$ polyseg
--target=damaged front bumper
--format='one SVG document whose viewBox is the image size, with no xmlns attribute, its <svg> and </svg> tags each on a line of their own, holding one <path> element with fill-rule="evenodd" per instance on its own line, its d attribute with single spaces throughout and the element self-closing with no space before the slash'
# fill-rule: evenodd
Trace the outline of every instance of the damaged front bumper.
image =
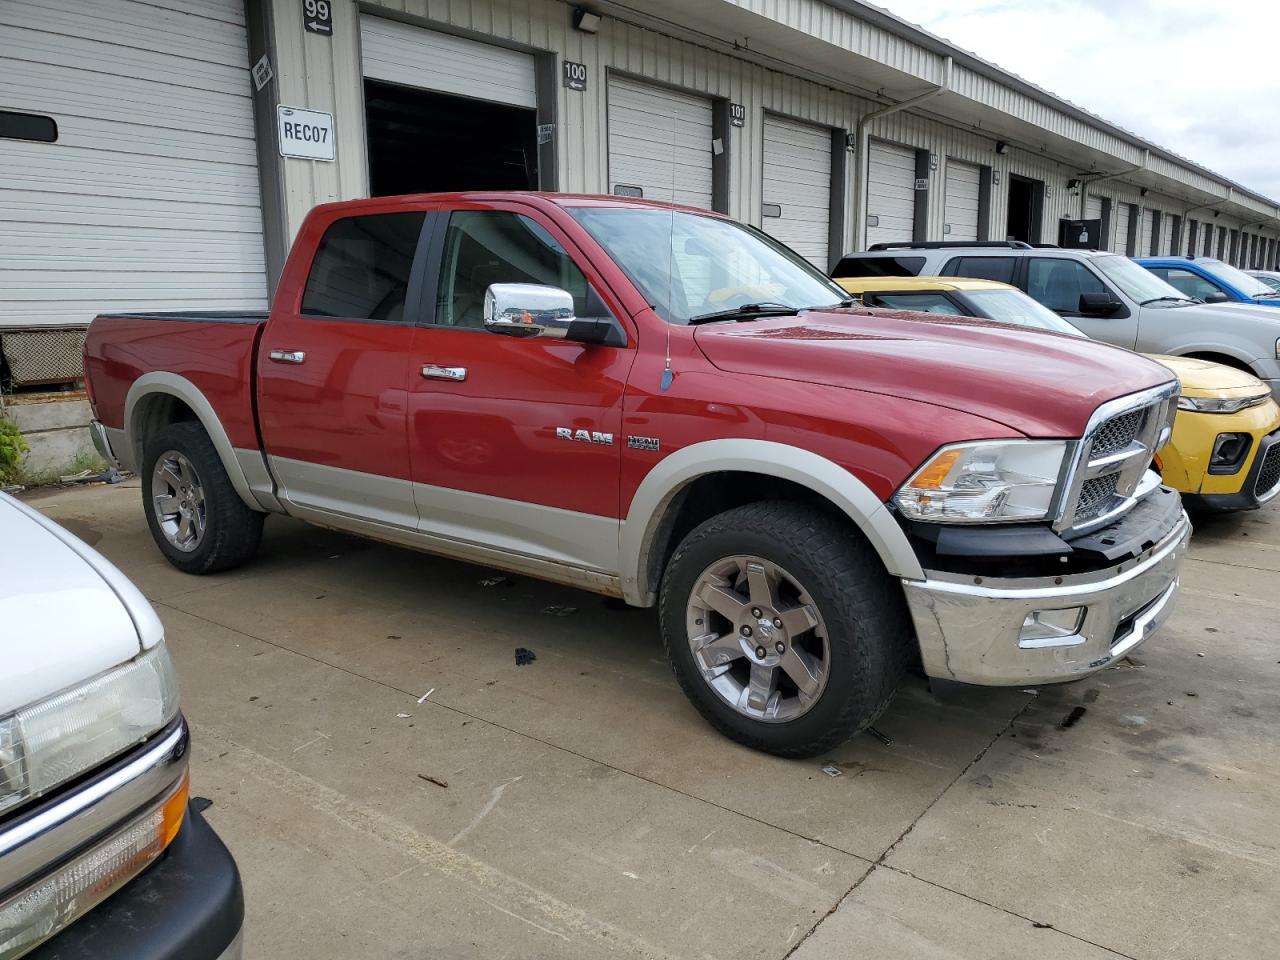
<svg viewBox="0 0 1280 960">
<path fill-rule="evenodd" d="M 928 676 L 980 685 L 1027 685 L 1069 681 L 1102 669 L 1136 648 L 1165 621 L 1173 609 L 1181 562 L 1191 534 L 1191 523 L 1181 510 L 1175 523 L 1153 546 L 1104 569 L 1059 577 L 988 577 L 926 570 L 926 579 L 902 581 L 920 645 L 924 669 Z M 1080 613 L 1076 627 L 1057 636 L 1027 638 L 1025 627 L 1033 615 L 1078 609 Z"/>
</svg>

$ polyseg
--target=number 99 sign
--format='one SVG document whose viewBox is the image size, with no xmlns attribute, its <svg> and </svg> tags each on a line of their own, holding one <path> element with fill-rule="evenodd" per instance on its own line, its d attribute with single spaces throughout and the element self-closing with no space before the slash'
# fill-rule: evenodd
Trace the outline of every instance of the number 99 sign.
<svg viewBox="0 0 1280 960">
<path fill-rule="evenodd" d="M 305 31 L 332 37 L 332 8 L 329 0 L 302 0 Z"/>
</svg>

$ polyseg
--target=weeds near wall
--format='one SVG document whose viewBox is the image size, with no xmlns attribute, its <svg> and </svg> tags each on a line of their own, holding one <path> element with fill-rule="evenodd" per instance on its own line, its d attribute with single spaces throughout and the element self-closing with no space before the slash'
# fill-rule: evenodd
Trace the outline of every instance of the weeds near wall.
<svg viewBox="0 0 1280 960">
<path fill-rule="evenodd" d="M 0 485 L 15 482 L 20 474 L 19 464 L 30 449 L 16 425 L 0 416 Z"/>
</svg>

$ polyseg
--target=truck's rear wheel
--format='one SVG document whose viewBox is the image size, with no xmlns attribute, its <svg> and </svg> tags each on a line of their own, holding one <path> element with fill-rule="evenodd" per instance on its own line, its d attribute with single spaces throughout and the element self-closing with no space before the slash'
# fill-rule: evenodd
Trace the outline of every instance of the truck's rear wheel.
<svg viewBox="0 0 1280 960">
<path fill-rule="evenodd" d="M 750 504 L 713 517 L 692 531 L 677 548 L 666 569 L 661 588 L 660 613 L 664 642 L 679 683 L 702 715 L 723 734 L 749 747 L 788 757 L 803 757 L 825 752 L 871 724 L 886 709 L 902 676 L 909 651 L 909 623 L 900 588 L 886 572 L 870 545 L 845 522 L 819 509 L 803 504 L 779 501 Z"/>
<path fill-rule="evenodd" d="M 236 493 L 208 434 L 198 422 L 183 422 L 171 425 L 152 438 L 145 448 L 141 474 L 144 509 L 153 538 L 168 560 L 178 569 L 195 574 L 216 573 L 242 564 L 253 556 L 261 539 L 264 514 L 249 508 Z"/>
</svg>

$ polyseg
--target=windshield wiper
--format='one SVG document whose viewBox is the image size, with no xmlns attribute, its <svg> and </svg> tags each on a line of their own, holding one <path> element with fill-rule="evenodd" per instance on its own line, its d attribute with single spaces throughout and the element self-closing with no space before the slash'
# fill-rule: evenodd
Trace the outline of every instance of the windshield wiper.
<svg viewBox="0 0 1280 960">
<path fill-rule="evenodd" d="M 1193 304 L 1195 300 L 1186 297 L 1166 296 L 1162 296 L 1139 302 L 1141 306 L 1145 306 L 1159 302 L 1167 302 Z"/>
<path fill-rule="evenodd" d="M 700 315 L 692 317 L 686 322 L 690 325 L 695 325 L 712 322 L 721 321 L 753 319 L 771 316 L 778 316 L 797 315 L 801 310 L 781 303 L 763 302 L 745 304 L 729 309 Z"/>
</svg>

